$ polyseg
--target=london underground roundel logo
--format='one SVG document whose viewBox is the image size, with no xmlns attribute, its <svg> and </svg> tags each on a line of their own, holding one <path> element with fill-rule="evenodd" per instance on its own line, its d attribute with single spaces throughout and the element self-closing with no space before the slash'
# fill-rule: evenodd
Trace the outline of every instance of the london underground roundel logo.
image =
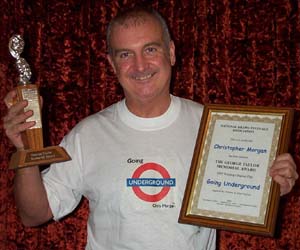
<svg viewBox="0 0 300 250">
<path fill-rule="evenodd" d="M 132 187 L 133 190 L 137 197 L 145 201 L 150 202 L 157 202 L 163 199 L 167 195 L 170 190 L 170 186 L 175 186 L 176 184 L 175 178 L 171 178 L 167 170 L 162 166 L 156 163 L 145 163 L 136 169 L 131 178 L 127 178 L 127 186 Z M 156 171 L 163 177 L 161 178 L 141 178 L 142 174 L 149 170 Z M 148 187 L 158 187 L 159 192 L 152 194 L 147 193 L 142 190 L 141 187 Z"/>
</svg>

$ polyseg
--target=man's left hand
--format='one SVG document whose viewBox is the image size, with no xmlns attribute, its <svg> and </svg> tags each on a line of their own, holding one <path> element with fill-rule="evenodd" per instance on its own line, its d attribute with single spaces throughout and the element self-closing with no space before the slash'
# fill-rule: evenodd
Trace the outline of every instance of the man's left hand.
<svg viewBox="0 0 300 250">
<path fill-rule="evenodd" d="M 286 194 L 290 192 L 295 184 L 295 183 L 299 176 L 298 177 L 297 169 L 296 165 L 291 155 L 287 153 L 285 153 L 276 157 L 271 168 L 270 169 L 269 173 L 273 180 L 280 185 L 280 192 L 281 196 Z"/>
</svg>

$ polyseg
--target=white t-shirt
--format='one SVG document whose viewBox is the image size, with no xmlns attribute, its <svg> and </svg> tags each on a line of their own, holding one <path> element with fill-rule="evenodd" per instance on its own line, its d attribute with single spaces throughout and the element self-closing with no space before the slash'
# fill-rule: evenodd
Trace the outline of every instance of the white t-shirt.
<svg viewBox="0 0 300 250">
<path fill-rule="evenodd" d="M 215 249 L 216 230 L 178 223 L 178 219 L 199 125 L 202 112 L 202 106 L 189 100 L 171 96 L 171 104 L 167 111 L 161 116 L 154 118 L 145 118 L 137 117 L 128 110 L 123 100 L 83 120 L 65 137 L 61 144 L 72 157 L 71 161 L 51 165 L 50 171 L 45 171 L 43 177 L 51 209 L 56 220 L 70 213 L 78 204 L 83 195 L 89 200 L 90 212 L 88 222 L 88 241 L 86 249 L 91 250 L 121 250 L 125 249 L 136 250 L 188 250 Z"/>
</svg>

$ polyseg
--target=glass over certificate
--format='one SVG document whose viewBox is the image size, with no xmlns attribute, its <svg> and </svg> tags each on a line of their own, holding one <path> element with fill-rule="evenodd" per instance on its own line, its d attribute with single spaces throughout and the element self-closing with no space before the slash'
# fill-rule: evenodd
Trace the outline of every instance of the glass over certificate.
<svg viewBox="0 0 300 250">
<path fill-rule="evenodd" d="M 293 109 L 279 108 L 220 105 L 205 105 L 193 158 L 180 215 L 179 222 L 250 233 L 272 236 L 274 232 L 280 195 L 278 185 L 273 182 L 268 172 L 276 155 L 287 151 L 293 118 Z"/>
</svg>

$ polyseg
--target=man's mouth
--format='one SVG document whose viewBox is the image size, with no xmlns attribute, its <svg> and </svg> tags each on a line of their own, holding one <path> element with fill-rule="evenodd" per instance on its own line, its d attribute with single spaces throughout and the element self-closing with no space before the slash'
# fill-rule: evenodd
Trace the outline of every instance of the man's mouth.
<svg viewBox="0 0 300 250">
<path fill-rule="evenodd" d="M 143 81 L 150 79 L 155 73 L 147 73 L 149 74 L 145 74 L 133 75 L 132 77 L 134 80 Z"/>
</svg>

